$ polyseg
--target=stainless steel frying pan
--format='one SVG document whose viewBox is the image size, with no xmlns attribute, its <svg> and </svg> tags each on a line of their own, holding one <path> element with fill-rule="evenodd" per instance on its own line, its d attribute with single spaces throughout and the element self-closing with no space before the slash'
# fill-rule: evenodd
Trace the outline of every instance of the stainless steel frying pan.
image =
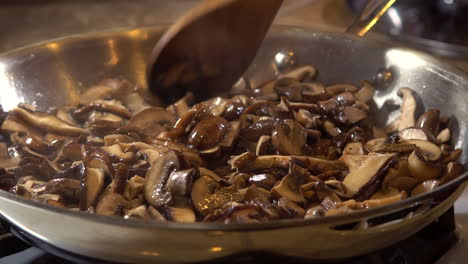
<svg viewBox="0 0 468 264">
<path fill-rule="evenodd" d="M 356 212 L 352 214 L 306 220 L 289 220 L 258 224 L 185 224 L 144 222 L 92 215 L 48 206 L 30 201 L 0 190 L 0 214 L 21 234 L 48 250 L 58 250 L 102 260 L 115 262 L 148 263 L 174 263 L 212 260 L 244 252 L 265 252 L 287 256 L 319 260 L 339 259 L 363 254 L 390 245 L 411 235 L 424 227 L 450 208 L 463 191 L 467 174 L 431 192 L 380 208 Z M 318 33 L 313 30 L 295 27 L 274 26 L 247 75 L 258 79 L 269 77 L 259 75 L 275 71 L 275 55 L 282 50 L 294 52 L 297 63 L 316 65 L 320 71 L 319 79 L 325 83 L 374 79 L 382 69 L 392 73 L 391 80 L 379 83 L 375 108 L 390 109 L 389 105 L 400 102 L 395 92 L 399 87 L 408 86 L 415 90 L 426 108 L 440 108 L 443 115 L 451 116 L 455 121 L 451 123 L 455 145 L 463 149 L 462 161 L 467 161 L 468 143 L 464 140 L 467 136 L 468 108 L 468 77 L 461 71 L 428 56 L 409 50 L 397 48 L 388 43 L 356 38 L 341 34 Z M 122 76 L 141 86 L 145 86 L 144 66 L 151 48 L 163 31 L 165 27 L 151 27 L 70 37 L 31 46 L 0 55 L 0 103 L 8 110 L 23 101 L 34 103 L 43 108 L 75 102 L 79 90 L 107 77 Z"/>
</svg>

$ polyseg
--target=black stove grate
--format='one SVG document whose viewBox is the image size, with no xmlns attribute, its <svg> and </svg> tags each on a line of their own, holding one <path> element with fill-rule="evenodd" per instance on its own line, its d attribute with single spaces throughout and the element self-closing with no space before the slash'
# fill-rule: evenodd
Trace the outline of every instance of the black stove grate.
<svg viewBox="0 0 468 264">
<path fill-rule="evenodd" d="M 389 247 L 367 255 L 337 262 L 328 262 L 328 264 L 336 264 L 340 263 L 351 264 L 432 264 L 444 254 L 451 247 L 458 241 L 458 237 L 455 231 L 455 220 L 453 207 L 442 216 L 425 228 L 409 238 Z M 12 228 L 4 222 L 0 227 L 0 264 L 60 264 L 83 263 L 94 263 L 88 259 L 81 259 L 75 255 L 71 255 L 66 252 L 60 251 L 56 248 L 43 244 L 34 238 L 26 237 L 22 232 Z M 209 263 L 244 264 L 269 264 L 273 263 L 294 264 L 304 264 L 313 262 L 300 259 L 293 259 L 259 252 L 253 253 L 238 255 L 223 259 L 218 259 Z M 56 254 L 62 256 L 60 257 L 46 252 L 37 247 L 44 248 Z M 37 246 L 31 246 L 22 240 L 26 241 Z"/>
</svg>

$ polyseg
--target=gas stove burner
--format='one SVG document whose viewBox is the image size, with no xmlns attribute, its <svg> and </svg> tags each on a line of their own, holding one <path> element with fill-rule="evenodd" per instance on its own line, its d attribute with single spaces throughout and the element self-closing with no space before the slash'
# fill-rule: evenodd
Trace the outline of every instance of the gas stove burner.
<svg viewBox="0 0 468 264">
<path fill-rule="evenodd" d="M 448 251 L 459 239 L 455 227 L 454 209 L 453 207 L 435 221 L 414 235 L 394 245 L 376 252 L 363 256 L 340 261 L 335 263 L 327 262 L 329 264 L 417 264 L 432 264 Z M 24 233 L 12 226 L 8 226 L 7 222 L 0 226 L 0 263 L 31 264 L 61 264 L 84 263 L 106 263 L 100 261 L 78 256 L 58 249 Z M 233 256 L 209 262 L 211 264 L 217 263 L 232 264 L 274 263 L 295 264 L 318 263 L 299 259 L 293 259 L 262 252 L 256 252 Z M 47 253 L 41 249 L 43 249 L 52 253 Z M 26 241 L 33 246 L 27 245 Z"/>
<path fill-rule="evenodd" d="M 395 5 L 389 8 L 387 12 L 377 24 L 375 28 L 376 31 L 389 35 L 396 40 L 401 41 L 414 47 L 420 49 L 442 56 L 452 58 L 468 58 L 468 0 L 405 0 L 403 1 L 397 1 Z M 367 0 L 348 0 L 348 3 L 352 10 L 356 13 L 363 8 Z"/>
</svg>

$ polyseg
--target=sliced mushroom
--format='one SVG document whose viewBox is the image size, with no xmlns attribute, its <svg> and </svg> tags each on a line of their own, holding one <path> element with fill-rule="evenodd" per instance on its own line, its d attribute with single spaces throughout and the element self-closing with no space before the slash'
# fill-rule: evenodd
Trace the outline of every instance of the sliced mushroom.
<svg viewBox="0 0 468 264">
<path fill-rule="evenodd" d="M 414 92 L 411 89 L 407 88 L 400 88 L 398 91 L 398 95 L 403 97 L 400 109 L 401 114 L 400 114 L 398 130 L 399 131 L 409 127 L 413 127 L 415 124 L 415 117 L 414 117 L 416 109 L 416 101 L 412 93 Z"/>
<path fill-rule="evenodd" d="M 35 197 L 34 200 L 37 201 L 54 206 L 59 207 L 65 207 L 65 203 L 62 197 L 58 194 L 42 194 Z"/>
<path fill-rule="evenodd" d="M 372 154 L 367 155 L 347 155 L 340 158 L 349 168 L 350 172 L 343 181 L 343 183 L 346 188 L 346 194 L 353 197 L 358 200 L 364 200 L 370 198 L 377 189 L 388 169 L 392 166 L 396 159 L 394 154 Z"/>
<path fill-rule="evenodd" d="M 361 87 L 358 91 L 354 93 L 354 97 L 358 100 L 364 103 L 366 103 L 370 101 L 373 98 L 375 89 L 374 88 L 368 81 L 362 81 L 361 83 Z"/>
<path fill-rule="evenodd" d="M 422 128 L 429 132 L 434 136 L 438 134 L 439 132 L 439 125 L 440 111 L 436 109 L 432 109 L 428 111 L 421 115 L 416 124 L 416 127 Z"/>
<path fill-rule="evenodd" d="M 398 132 L 398 137 L 402 140 L 413 140 L 411 139 L 423 140 L 433 142 L 435 141 L 433 134 L 424 128 L 410 127 L 408 127 Z"/>
<path fill-rule="evenodd" d="M 324 172 L 330 170 L 343 170 L 346 168 L 342 162 L 335 160 L 327 160 L 306 156 L 292 156 L 270 155 L 266 155 L 257 157 L 252 153 L 247 152 L 238 156 L 234 156 L 229 162 L 233 169 L 247 169 L 252 170 L 273 168 L 277 167 L 288 168 L 291 160 L 298 160 L 304 164 L 310 170 L 314 172 Z"/>
<path fill-rule="evenodd" d="M 152 107 L 144 110 L 133 116 L 129 121 L 128 125 L 141 129 L 146 137 L 155 137 L 161 133 L 161 132 L 166 131 L 173 127 L 176 121 L 176 117 L 171 113 L 163 108 Z"/>
<path fill-rule="evenodd" d="M 347 144 L 343 151 L 343 155 L 365 155 L 365 151 L 362 142 L 352 142 Z"/>
<path fill-rule="evenodd" d="M 213 147 L 224 139 L 230 128 L 230 123 L 223 118 L 218 116 L 214 116 L 203 120 L 198 123 L 195 126 L 188 137 L 188 144 L 196 148 L 201 150 L 206 149 Z"/>
<path fill-rule="evenodd" d="M 206 215 L 216 209 L 220 207 L 226 203 L 232 201 L 239 201 L 241 197 L 235 186 L 221 188 L 221 185 L 216 180 L 209 176 L 205 175 L 201 172 L 201 177 L 194 182 L 192 187 L 191 196 L 193 204 L 199 213 Z"/>
<path fill-rule="evenodd" d="M 440 182 L 437 180 L 427 180 L 422 182 L 412 190 L 411 195 L 411 196 L 415 196 L 424 193 L 429 192 L 433 190 L 439 186 Z"/>
<path fill-rule="evenodd" d="M 274 148 L 271 142 L 271 136 L 270 136 L 265 135 L 260 137 L 257 143 L 255 152 L 256 156 L 258 156 L 268 154 L 272 154 L 272 150 L 274 150 Z"/>
<path fill-rule="evenodd" d="M 448 163 L 445 168 L 443 174 L 440 179 L 440 183 L 441 185 L 446 183 L 456 178 L 462 174 L 464 170 L 464 167 L 459 163 L 455 161 L 452 161 Z"/>
<path fill-rule="evenodd" d="M 57 178 L 51 180 L 46 183 L 44 193 L 55 194 L 60 194 L 64 199 L 69 200 L 73 202 L 76 202 L 80 200 L 81 185 L 80 181 L 75 179 L 61 178 Z"/>
<path fill-rule="evenodd" d="M 317 69 L 314 67 L 310 65 L 305 65 L 290 70 L 279 75 L 277 79 L 286 78 L 292 78 L 299 81 L 303 81 L 305 79 L 314 79 L 317 73 Z"/>
<path fill-rule="evenodd" d="M 351 84 L 344 83 L 342 84 L 337 84 L 331 85 L 327 87 L 326 88 L 327 93 L 331 95 L 336 95 L 344 92 L 348 92 L 353 93 L 357 91 L 358 91 L 358 89 L 355 85 Z"/>
<path fill-rule="evenodd" d="M 349 200 L 336 204 L 336 209 L 331 209 L 326 212 L 326 216 L 335 215 L 345 213 L 350 211 L 348 210 L 354 210 L 374 208 L 382 206 L 406 199 L 407 195 L 405 191 L 398 194 L 387 198 L 366 200 L 362 202 L 358 202 L 354 200 Z"/>
<path fill-rule="evenodd" d="M 226 135 L 225 135 L 223 140 L 219 142 L 219 146 L 229 148 L 231 148 L 234 144 L 240 132 L 240 122 L 238 121 L 234 121 L 230 122 L 230 128 Z"/>
<path fill-rule="evenodd" d="M 302 89 L 302 97 L 304 101 L 304 102 L 309 103 L 317 103 L 317 102 L 326 100 L 330 98 L 330 95 L 326 92 L 325 87 L 323 84 L 316 82 L 312 82 L 314 83 L 301 83 Z"/>
<path fill-rule="evenodd" d="M 178 157 L 176 153 L 172 151 L 169 151 L 156 160 L 151 166 L 146 176 L 146 181 L 144 191 L 145 197 L 149 204 L 153 205 L 157 208 L 166 205 L 171 201 L 172 197 L 171 193 L 166 191 L 164 187 L 170 176 L 172 172 L 180 169 L 180 162 Z"/>
<path fill-rule="evenodd" d="M 73 115 L 77 120 L 81 121 L 85 121 L 90 113 L 94 111 L 110 113 L 121 117 L 126 119 L 130 119 L 132 115 L 119 101 L 113 100 L 97 100 L 92 103 L 86 105 L 74 111 Z"/>
<path fill-rule="evenodd" d="M 277 198 L 285 197 L 290 200 L 297 203 L 301 203 L 305 202 L 305 198 L 300 187 L 308 178 L 310 174 L 309 174 L 307 170 L 303 168 L 292 162 L 290 170 L 288 174 L 282 178 L 280 182 L 276 186 L 271 189 L 271 195 Z"/>
<path fill-rule="evenodd" d="M 305 146 L 307 139 L 307 132 L 300 124 L 293 120 L 287 120 L 291 122 L 286 122 L 277 126 L 272 133 L 271 141 L 273 145 L 280 154 L 285 155 L 303 155 L 303 147 Z"/>
<path fill-rule="evenodd" d="M 270 199 L 270 192 L 262 188 L 260 188 L 254 185 L 252 185 L 245 189 L 245 193 L 243 195 L 243 201 L 257 202 L 261 202 L 268 203 Z"/>
<path fill-rule="evenodd" d="M 144 178 L 137 175 L 132 177 L 126 182 L 123 194 L 126 199 L 131 200 L 135 199 L 136 198 L 141 194 L 143 194 L 143 192 L 145 184 L 145 178 Z"/>
<path fill-rule="evenodd" d="M 444 128 L 437 136 L 435 142 L 439 144 L 441 144 L 449 142 L 451 137 L 450 129 L 448 128 Z"/>
<path fill-rule="evenodd" d="M 194 97 L 192 93 L 188 93 L 182 98 L 173 104 L 167 107 L 167 111 L 171 112 L 173 114 L 178 118 L 182 117 L 182 116 L 190 110 L 190 106 L 189 105 L 191 101 L 192 101 Z"/>
<path fill-rule="evenodd" d="M 81 134 L 85 135 L 89 134 L 89 132 L 81 128 L 73 126 L 58 118 L 52 115 L 46 113 L 40 112 L 34 112 L 24 109 L 20 108 L 16 108 L 10 111 L 9 115 L 17 116 L 25 122 L 25 123 L 43 131 L 55 133 L 61 135 L 67 135 L 72 136 L 81 135 Z M 7 122 L 4 122 L 2 129 L 9 131 L 11 128 L 6 127 Z M 24 132 L 28 132 L 27 128 Z"/>
<path fill-rule="evenodd" d="M 111 192 L 99 200 L 99 201 L 96 206 L 96 213 L 101 215 L 114 216 L 120 216 L 124 214 L 124 209 L 128 207 L 129 202 L 127 201 L 123 195 Z"/>
<path fill-rule="evenodd" d="M 422 181 L 426 180 L 435 179 L 440 174 L 442 167 L 440 163 L 441 157 L 441 152 L 440 148 L 436 145 L 427 141 L 419 140 L 408 140 L 408 142 L 415 144 L 418 148 L 413 151 L 408 158 L 408 166 L 410 171 L 412 175 Z"/>
<path fill-rule="evenodd" d="M 192 209 L 193 208 L 187 207 L 167 207 L 165 213 L 166 211 L 166 218 L 175 222 L 182 223 L 191 223 L 195 222 L 196 219 L 195 214 Z"/>
<path fill-rule="evenodd" d="M 137 207 L 126 211 L 126 212 L 124 216 L 125 219 L 131 219 L 129 218 L 144 220 L 150 220 L 151 218 L 145 205 L 142 205 Z"/>
</svg>

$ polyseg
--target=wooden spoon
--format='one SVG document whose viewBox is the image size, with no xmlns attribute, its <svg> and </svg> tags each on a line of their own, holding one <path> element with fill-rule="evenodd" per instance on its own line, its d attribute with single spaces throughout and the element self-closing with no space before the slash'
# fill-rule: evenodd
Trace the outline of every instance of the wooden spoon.
<svg viewBox="0 0 468 264">
<path fill-rule="evenodd" d="M 283 0 L 206 0 L 171 26 L 158 42 L 153 50 L 147 65 L 147 78 L 149 88 L 166 103 L 171 103 L 183 96 L 188 91 L 192 91 L 198 101 L 204 99 L 227 92 L 241 76 L 253 60 Z"/>
</svg>

